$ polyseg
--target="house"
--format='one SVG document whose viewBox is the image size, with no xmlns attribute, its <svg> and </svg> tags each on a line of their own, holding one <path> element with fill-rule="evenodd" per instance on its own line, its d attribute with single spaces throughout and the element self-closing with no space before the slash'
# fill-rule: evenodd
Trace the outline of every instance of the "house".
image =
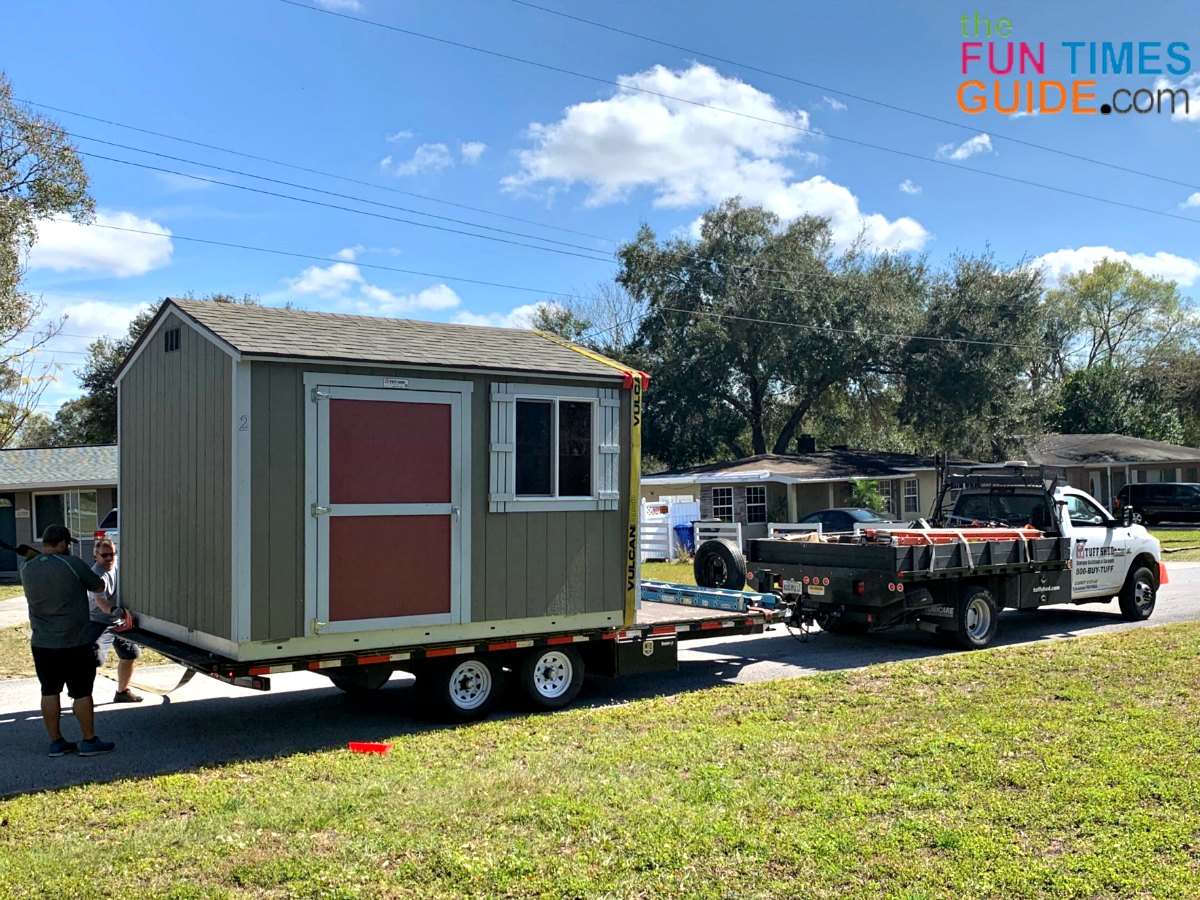
<svg viewBox="0 0 1200 900">
<path fill-rule="evenodd" d="M 118 373 L 123 598 L 147 630 L 235 659 L 261 659 L 619 625 L 632 619 L 636 600 L 636 569 L 626 578 L 631 509 L 636 530 L 637 434 L 641 418 L 642 373 L 538 332 L 181 300 L 166 301 Z"/>
<path fill-rule="evenodd" d="M 82 543 L 76 551 L 85 561 L 92 559 L 92 539 L 98 523 L 116 504 L 118 457 L 116 445 L 0 450 L 0 540 L 10 544 L 33 544 L 50 524 L 65 524 Z M 17 573 L 17 559 L 11 551 L 0 550 L 0 579 L 14 579 Z"/>
<path fill-rule="evenodd" d="M 1030 463 L 1065 468 L 1070 485 L 1089 492 L 1109 508 L 1120 489 L 1127 483 L 1150 482 L 1200 482 L 1200 450 L 1168 443 L 1114 434 L 1049 434 L 1026 440 L 1023 458 Z"/>
<path fill-rule="evenodd" d="M 744 523 L 744 537 L 765 537 L 767 522 L 793 522 L 816 510 L 849 505 L 852 479 L 872 479 L 877 481 L 888 511 L 901 518 L 925 515 L 936 498 L 936 465 L 933 459 L 915 455 L 832 448 L 793 455 L 761 454 L 740 459 L 642 476 L 641 496 L 650 502 L 665 496 L 698 495 L 702 518 Z"/>
</svg>

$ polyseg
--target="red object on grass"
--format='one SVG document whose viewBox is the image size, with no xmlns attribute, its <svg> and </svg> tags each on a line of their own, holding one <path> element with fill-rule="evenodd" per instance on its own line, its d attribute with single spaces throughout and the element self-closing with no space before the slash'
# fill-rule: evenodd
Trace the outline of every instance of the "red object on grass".
<svg viewBox="0 0 1200 900">
<path fill-rule="evenodd" d="M 372 742 L 361 742 L 352 741 L 348 743 L 349 751 L 357 753 L 375 754 L 384 755 L 390 750 L 391 744 Z"/>
<path fill-rule="evenodd" d="M 1159 586 L 1165 585 L 1169 583 L 1169 579 L 1166 564 L 1160 561 L 1159 564 Z"/>
</svg>

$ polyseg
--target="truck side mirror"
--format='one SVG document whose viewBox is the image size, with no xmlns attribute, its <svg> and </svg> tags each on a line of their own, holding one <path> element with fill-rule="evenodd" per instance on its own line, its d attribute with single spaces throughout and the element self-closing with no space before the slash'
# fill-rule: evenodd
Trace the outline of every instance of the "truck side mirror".
<svg viewBox="0 0 1200 900">
<path fill-rule="evenodd" d="M 1121 510 L 1123 526 L 1127 527 L 1133 525 L 1135 520 L 1134 510 L 1127 503 Z"/>
</svg>

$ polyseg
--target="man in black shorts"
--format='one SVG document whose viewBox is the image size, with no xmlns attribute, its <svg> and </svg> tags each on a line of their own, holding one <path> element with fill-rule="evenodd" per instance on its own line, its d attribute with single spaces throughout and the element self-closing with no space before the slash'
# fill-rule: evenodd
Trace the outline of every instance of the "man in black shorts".
<svg viewBox="0 0 1200 900">
<path fill-rule="evenodd" d="M 31 647 L 36 671 L 41 687 L 41 708 L 45 725 L 51 741 L 48 755 L 55 757 L 74 752 L 87 756 L 111 751 L 115 745 L 98 738 L 95 732 L 92 690 L 96 672 L 96 662 L 89 611 L 88 591 L 102 591 L 105 583 L 86 563 L 68 553 L 72 538 L 68 529 L 60 525 L 50 525 L 42 536 L 42 554 L 29 553 L 20 562 L 20 575 L 28 604 L 32 632 Z M 78 745 L 63 738 L 60 728 L 60 694 L 65 684 L 73 703 L 73 711 L 84 738 Z"/>
<path fill-rule="evenodd" d="M 93 633 L 97 635 L 95 645 L 97 666 L 103 667 L 111 650 L 115 650 L 118 658 L 117 677 L 117 688 L 113 703 L 133 703 L 142 702 L 143 698 L 130 689 L 130 684 L 134 663 L 140 656 L 140 647 L 113 630 L 121 617 L 118 584 L 118 573 L 115 544 L 109 537 L 97 539 L 94 546 L 95 563 L 91 570 L 103 580 L 106 589 L 98 593 L 89 592 Z"/>
</svg>

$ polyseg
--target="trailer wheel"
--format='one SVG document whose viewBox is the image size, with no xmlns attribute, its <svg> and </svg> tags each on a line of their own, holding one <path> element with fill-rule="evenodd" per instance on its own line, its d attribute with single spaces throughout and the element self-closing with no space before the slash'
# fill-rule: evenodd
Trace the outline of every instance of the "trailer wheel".
<svg viewBox="0 0 1200 900">
<path fill-rule="evenodd" d="M 351 666 L 338 669 L 328 670 L 325 673 L 335 687 L 349 694 L 358 695 L 380 689 L 389 681 L 393 669 L 389 666 L 371 666 Z"/>
<path fill-rule="evenodd" d="M 569 705 L 576 697 L 581 689 L 584 677 L 584 664 L 580 654 L 573 646 L 536 648 L 527 653 L 522 660 L 519 673 L 521 687 L 525 697 L 532 706 L 539 709 L 558 709 Z"/>
<path fill-rule="evenodd" d="M 992 641 L 997 631 L 999 618 L 999 609 L 990 591 L 980 585 L 967 588 L 960 601 L 955 629 L 957 644 L 966 649 L 978 649 L 988 646 Z"/>
<path fill-rule="evenodd" d="M 1143 565 L 1131 572 L 1118 597 L 1120 610 L 1124 619 L 1131 621 L 1141 621 L 1149 618 L 1155 609 L 1156 601 L 1156 582 L 1151 571 Z"/>
<path fill-rule="evenodd" d="M 701 544 L 696 552 L 694 562 L 694 574 L 697 585 L 702 587 L 740 590 L 746 585 L 746 563 L 740 549 L 731 542 L 719 539 L 711 539 Z"/>
<path fill-rule="evenodd" d="M 465 659 L 454 659 L 447 662 L 434 664 L 421 671 L 418 676 L 418 686 L 423 689 L 433 712 L 441 717 L 457 721 L 470 721 L 485 717 L 490 710 L 498 689 L 499 669 L 491 662 L 479 656 Z"/>
</svg>

